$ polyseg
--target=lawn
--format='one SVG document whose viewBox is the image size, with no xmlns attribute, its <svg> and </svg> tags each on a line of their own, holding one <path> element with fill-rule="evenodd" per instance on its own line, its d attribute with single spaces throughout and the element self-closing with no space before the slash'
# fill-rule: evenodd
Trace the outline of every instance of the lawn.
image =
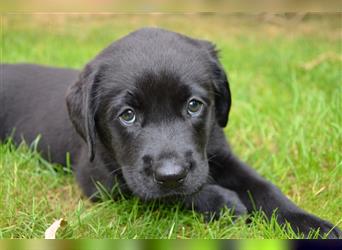
<svg viewBox="0 0 342 250">
<path fill-rule="evenodd" d="M 237 155 L 274 183 L 299 206 L 342 227 L 342 173 L 341 152 L 342 146 L 341 63 L 341 16 L 308 16 L 301 22 L 266 22 L 254 16 L 247 16 L 176 14 L 163 15 L 159 14 L 68 15 L 54 14 L 10 14 L 1 16 L 1 61 L 11 63 L 28 62 L 68 67 L 80 68 L 110 42 L 142 26 L 158 26 L 215 42 L 220 50 L 222 62 L 229 75 L 233 101 L 229 124 L 224 130 Z M 167 205 L 156 202 L 145 204 L 136 199 L 123 199 L 93 204 L 86 200 L 75 183 L 69 166 L 55 166 L 43 160 L 35 150 L 35 145 L 22 145 L 17 148 L 9 142 L 0 145 L 0 238 L 43 238 L 45 229 L 56 219 L 64 218 L 68 224 L 58 232 L 58 238 L 295 238 L 300 237 L 287 228 L 283 229 L 272 220 L 267 222 L 257 213 L 250 224 L 246 225 L 243 218 L 233 222 L 228 210 L 220 220 L 205 224 L 199 215 L 191 211 L 183 211 L 179 205 Z"/>
</svg>

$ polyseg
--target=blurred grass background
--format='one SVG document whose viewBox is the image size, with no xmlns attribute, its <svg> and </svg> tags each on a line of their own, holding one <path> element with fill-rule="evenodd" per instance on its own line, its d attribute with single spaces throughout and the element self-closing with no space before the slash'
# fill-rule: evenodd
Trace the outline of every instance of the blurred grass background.
<svg viewBox="0 0 342 250">
<path fill-rule="evenodd" d="M 341 106 L 341 53 L 341 14 L 320 15 L 314 14 L 296 17 L 296 15 L 188 14 L 2 14 L 1 19 L 1 61 L 8 63 L 28 62 L 66 67 L 80 68 L 101 50 L 113 41 L 140 27 L 155 26 L 166 28 L 192 36 L 213 41 L 221 52 L 221 60 L 229 75 L 233 104 L 229 123 L 225 131 L 237 155 L 278 186 L 287 195 L 302 208 L 341 226 L 342 176 L 341 151 L 342 145 Z M 273 221 L 265 222 L 258 214 L 250 225 L 245 225 L 243 220 L 232 222 L 228 211 L 221 220 L 207 224 L 203 223 L 201 217 L 190 211 L 182 211 L 180 207 L 154 203 L 144 204 L 135 199 L 91 204 L 83 198 L 71 175 L 63 173 L 40 158 L 37 153 L 23 145 L 17 149 L 9 143 L 0 145 L 0 238 L 42 238 L 46 228 L 56 219 L 63 217 L 68 221 L 68 226 L 58 234 L 60 238 L 290 238 L 301 237 L 290 230 L 282 229 Z"/>
</svg>

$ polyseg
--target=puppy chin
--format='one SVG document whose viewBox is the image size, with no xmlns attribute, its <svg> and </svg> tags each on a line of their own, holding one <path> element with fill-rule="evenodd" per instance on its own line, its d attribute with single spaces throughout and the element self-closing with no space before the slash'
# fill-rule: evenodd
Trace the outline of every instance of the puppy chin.
<svg viewBox="0 0 342 250">
<path fill-rule="evenodd" d="M 175 199 L 180 199 L 198 192 L 203 186 L 206 183 L 202 182 L 204 183 L 199 183 L 196 185 L 186 186 L 186 185 L 178 188 L 172 189 L 166 189 L 160 188 L 157 184 L 152 186 L 153 187 L 141 187 L 140 189 L 132 190 L 133 194 L 140 198 L 141 200 L 146 201 L 154 200 L 159 199 L 166 201 L 171 202 Z"/>
</svg>

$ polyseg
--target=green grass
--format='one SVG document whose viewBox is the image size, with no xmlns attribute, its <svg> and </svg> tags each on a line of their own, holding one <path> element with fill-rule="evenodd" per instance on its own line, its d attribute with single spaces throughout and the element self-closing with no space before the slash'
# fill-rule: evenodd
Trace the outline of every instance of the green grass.
<svg viewBox="0 0 342 250">
<path fill-rule="evenodd" d="M 215 42 L 220 50 L 223 65 L 229 73 L 233 102 L 229 125 L 225 130 L 236 153 L 265 177 L 275 183 L 287 195 L 302 208 L 341 226 L 342 216 L 342 175 L 341 152 L 342 147 L 341 62 L 337 57 L 341 57 L 341 23 L 335 18 L 312 18 L 296 25 L 282 26 L 259 22 L 255 19 L 210 15 L 80 15 L 39 15 L 17 14 L 2 16 L 1 57 L 2 62 L 29 62 L 79 68 L 112 41 L 139 27 L 152 25 L 171 29 Z M 191 211 L 184 211 L 178 205 L 170 206 L 156 202 L 145 204 L 136 199 L 123 199 L 113 202 L 109 200 L 102 203 L 92 204 L 82 196 L 67 166 L 57 167 L 43 160 L 34 149 L 24 145 L 16 148 L 10 142 L 0 145 L 0 238 L 42 238 L 45 230 L 55 219 L 64 218 L 69 224 L 57 234 L 59 238 L 295 238 L 300 237 L 287 228 L 283 229 L 273 220 L 267 222 L 257 213 L 249 226 L 241 219 L 233 222 L 227 210 L 220 220 L 206 224 L 199 215 Z M 328 52 L 337 56 L 322 61 L 311 70 L 304 70 L 301 66 Z"/>
</svg>

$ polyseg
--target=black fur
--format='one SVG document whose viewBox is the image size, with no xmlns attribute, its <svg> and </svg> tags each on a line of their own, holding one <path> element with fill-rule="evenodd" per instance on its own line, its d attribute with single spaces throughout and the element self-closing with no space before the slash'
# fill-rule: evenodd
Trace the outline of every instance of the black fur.
<svg viewBox="0 0 342 250">
<path fill-rule="evenodd" d="M 235 215 L 239 215 L 261 209 L 269 217 L 277 209 L 278 220 L 282 223 L 288 221 L 294 229 L 307 234 L 309 230 L 320 228 L 321 234 L 330 232 L 329 237 L 334 238 L 341 236 L 341 231 L 331 224 L 300 209 L 282 194 L 279 190 L 234 156 L 227 143 L 222 128 L 226 126 L 231 104 L 231 96 L 226 75 L 219 61 L 213 44 L 206 41 L 193 39 L 176 33 L 159 29 L 149 28 L 136 31 L 113 43 L 87 64 L 81 73 L 75 70 L 52 68 L 34 65 L 1 65 L 2 86 L 1 91 L 0 138 L 5 139 L 15 128 L 14 139 L 17 143 L 23 138 L 30 142 L 39 134 L 43 135 L 39 146 L 43 156 L 54 162 L 65 164 L 65 153 L 70 151 L 76 179 L 87 196 L 94 200 L 99 199 L 96 182 L 110 190 L 118 183 L 123 193 L 131 193 L 145 199 L 183 200 L 185 207 L 192 207 L 198 211 L 218 217 L 221 209 L 225 206 L 234 210 Z M 188 111 L 188 102 L 194 98 L 204 104 L 195 116 Z M 129 108 L 135 112 L 135 121 L 129 126 L 122 121 L 122 113 Z"/>
</svg>

